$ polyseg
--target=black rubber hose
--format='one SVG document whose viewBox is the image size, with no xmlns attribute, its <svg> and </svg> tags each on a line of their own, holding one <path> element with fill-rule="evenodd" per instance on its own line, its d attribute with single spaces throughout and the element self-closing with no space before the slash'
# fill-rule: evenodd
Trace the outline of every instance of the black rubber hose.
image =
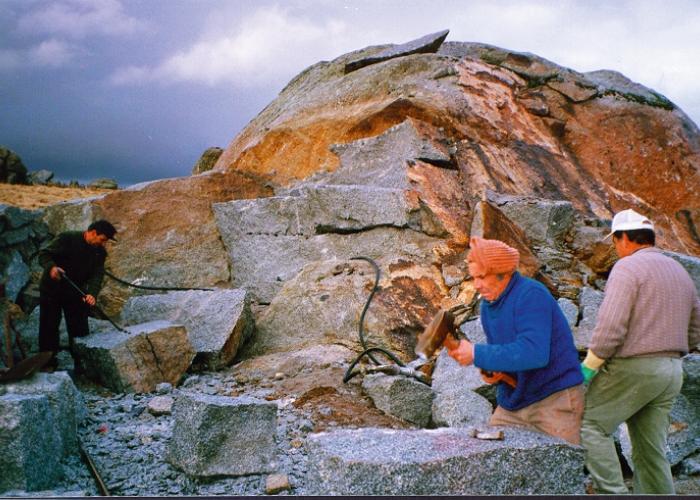
<svg viewBox="0 0 700 500">
<path fill-rule="evenodd" d="M 367 355 L 371 357 L 370 352 L 375 350 L 383 353 L 392 359 L 396 363 L 403 368 L 406 365 L 398 359 L 394 354 L 387 350 L 383 348 L 379 347 L 372 347 L 365 350 L 352 362 L 347 371 L 343 379 L 343 382 L 346 383 L 360 372 L 351 373 L 353 369 L 363 356 Z"/>
<path fill-rule="evenodd" d="M 362 256 L 351 257 L 351 260 L 364 260 L 370 263 L 374 267 L 376 276 L 374 285 L 362 311 L 359 326 L 359 335 L 361 344 L 364 350 L 363 353 L 368 351 L 363 332 L 363 327 L 365 315 L 372 299 L 377 289 L 380 278 L 380 271 L 378 266 L 371 258 Z M 377 365 L 381 364 L 369 353 L 368 357 Z"/>
<path fill-rule="evenodd" d="M 172 287 L 155 287 L 139 285 L 127 282 L 118 278 L 105 270 L 105 275 L 114 280 L 122 284 L 126 285 L 130 287 L 149 290 L 172 291 L 186 291 L 190 290 L 211 291 L 215 290 L 211 288 L 194 288 Z"/>
<path fill-rule="evenodd" d="M 402 367 L 405 366 L 392 352 L 380 347 L 375 347 L 367 348 L 364 338 L 363 329 L 364 318 L 373 297 L 378 287 L 380 276 L 380 271 L 378 266 L 371 258 L 363 256 L 351 257 L 351 260 L 364 260 L 370 263 L 374 267 L 376 276 L 374 285 L 363 309 L 360 320 L 359 329 L 360 342 L 364 350 L 359 355 L 351 364 L 346 372 L 343 380 L 345 384 L 358 373 L 351 373 L 356 364 L 366 355 L 377 365 L 381 365 L 370 352 L 379 351 L 385 354 Z"/>
</svg>

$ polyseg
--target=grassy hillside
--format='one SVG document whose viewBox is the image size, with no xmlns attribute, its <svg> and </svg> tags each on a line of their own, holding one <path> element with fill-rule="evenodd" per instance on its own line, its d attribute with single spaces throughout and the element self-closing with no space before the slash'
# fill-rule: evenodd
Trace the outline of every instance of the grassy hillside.
<svg viewBox="0 0 700 500">
<path fill-rule="evenodd" d="M 85 188 L 63 187 L 54 187 L 39 185 L 34 186 L 14 185 L 0 183 L 0 204 L 3 204 L 31 210 L 35 210 L 45 206 L 68 200 L 79 198 L 87 198 L 101 195 L 114 190 Z"/>
</svg>

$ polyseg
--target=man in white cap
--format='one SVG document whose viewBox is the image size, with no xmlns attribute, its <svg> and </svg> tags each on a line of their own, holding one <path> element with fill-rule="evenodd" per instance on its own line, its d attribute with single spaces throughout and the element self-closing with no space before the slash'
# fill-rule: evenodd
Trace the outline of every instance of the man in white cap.
<svg viewBox="0 0 700 500">
<path fill-rule="evenodd" d="M 674 494 L 670 465 L 666 453 L 666 440 L 670 425 L 670 414 L 674 399 L 680 391 L 683 379 L 681 357 L 700 344 L 700 304 L 697 291 L 687 271 L 675 260 L 660 253 L 655 247 L 654 225 L 647 217 L 626 209 L 614 216 L 611 233 L 603 240 L 614 243 L 616 252 L 620 258 L 611 271 L 586 358 L 581 366 L 585 380 L 590 382 L 586 392 L 586 403 L 581 426 L 581 443 L 585 450 L 585 463 L 597 493 L 626 494 L 628 490 L 624 483 L 613 435 L 620 424 L 626 421 L 632 445 L 633 482 L 635 494 Z"/>
</svg>

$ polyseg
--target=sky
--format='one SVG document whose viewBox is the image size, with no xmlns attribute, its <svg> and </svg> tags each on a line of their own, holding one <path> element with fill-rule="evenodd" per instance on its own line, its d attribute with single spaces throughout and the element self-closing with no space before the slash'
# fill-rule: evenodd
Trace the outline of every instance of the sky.
<svg viewBox="0 0 700 500">
<path fill-rule="evenodd" d="M 52 170 L 56 180 L 86 183 L 98 178 L 112 178 L 122 187 L 150 180 L 188 176 L 202 153 L 211 146 L 225 149 L 239 132 L 281 92 L 285 85 L 305 68 L 371 45 L 400 44 L 449 28 L 448 41 L 485 43 L 519 52 L 531 52 L 574 71 L 614 70 L 670 99 L 696 123 L 700 124 L 700 3 L 696 0 L 267 0 L 0 0 L 0 143 L 20 156 L 29 171 Z"/>
</svg>

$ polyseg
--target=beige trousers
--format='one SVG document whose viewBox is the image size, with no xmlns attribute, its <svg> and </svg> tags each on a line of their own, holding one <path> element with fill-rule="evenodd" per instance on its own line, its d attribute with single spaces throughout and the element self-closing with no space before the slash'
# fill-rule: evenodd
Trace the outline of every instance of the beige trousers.
<svg viewBox="0 0 700 500">
<path fill-rule="evenodd" d="M 515 411 L 506 410 L 498 405 L 489 423 L 490 426 L 515 426 L 530 427 L 555 437 L 561 438 L 572 444 L 581 445 L 580 434 L 581 419 L 585 405 L 584 395 L 585 391 L 583 384 L 581 384 L 555 393 L 542 400 Z"/>
</svg>

